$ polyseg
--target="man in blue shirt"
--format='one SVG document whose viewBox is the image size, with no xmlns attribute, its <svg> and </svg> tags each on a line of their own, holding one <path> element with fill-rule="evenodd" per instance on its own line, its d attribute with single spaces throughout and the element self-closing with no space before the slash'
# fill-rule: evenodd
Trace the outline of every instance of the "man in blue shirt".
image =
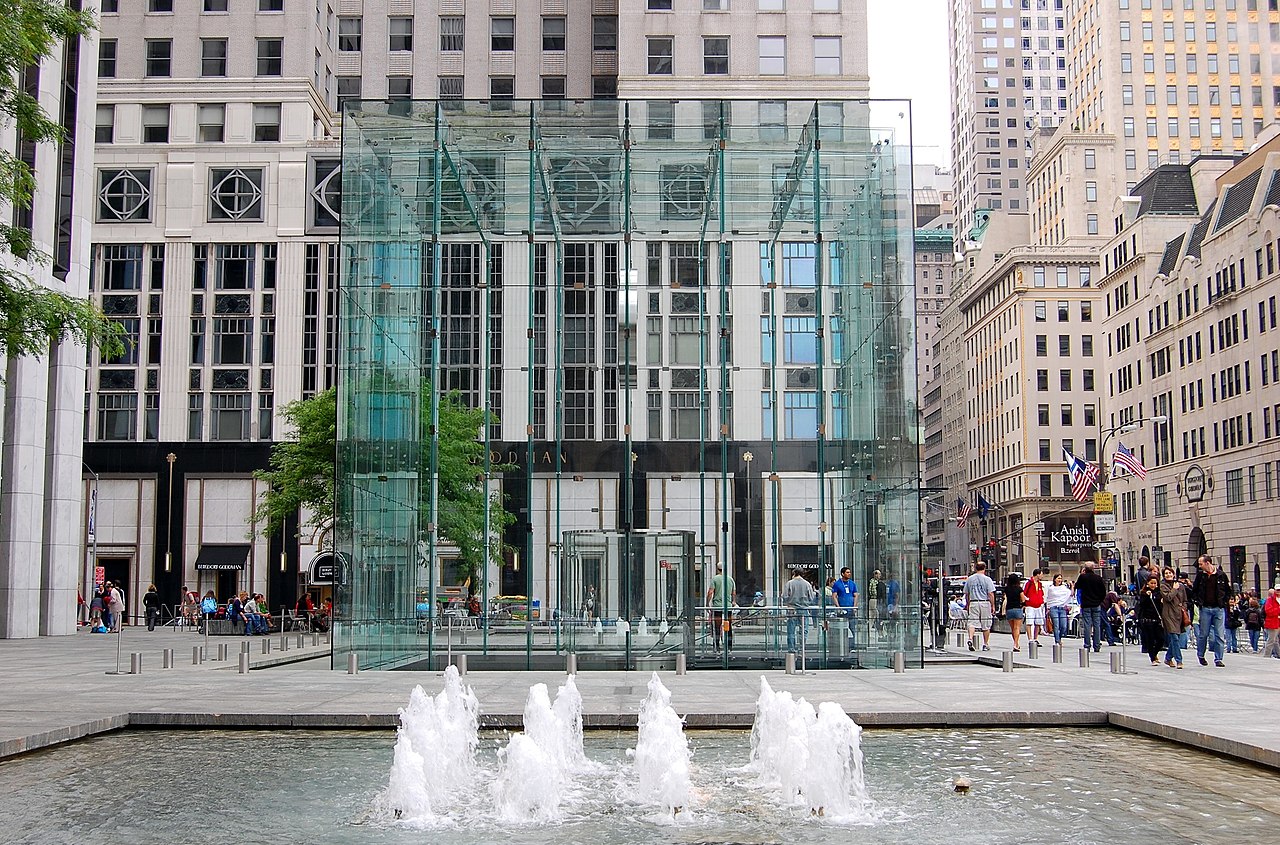
<svg viewBox="0 0 1280 845">
<path fill-rule="evenodd" d="M 854 635 L 855 617 L 858 593 L 857 584 L 851 579 L 851 570 L 847 567 L 841 569 L 840 579 L 833 582 L 831 589 L 833 599 L 840 609 L 839 614 L 846 619 L 848 635 L 848 650 L 851 654 L 854 650 Z"/>
</svg>

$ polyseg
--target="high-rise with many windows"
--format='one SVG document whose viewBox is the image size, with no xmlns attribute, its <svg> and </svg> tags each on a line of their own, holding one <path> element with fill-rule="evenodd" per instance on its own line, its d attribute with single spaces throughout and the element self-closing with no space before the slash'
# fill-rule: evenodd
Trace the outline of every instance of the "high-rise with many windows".
<svg viewBox="0 0 1280 845">
<path fill-rule="evenodd" d="M 868 115 L 864 0 L 795 0 L 753 3 L 566 0 L 368 4 L 352 0 L 316 7 L 285 0 L 206 0 L 192 11 L 149 0 L 104 3 L 99 60 L 93 295 L 134 341 L 121 359 L 94 362 L 86 392 L 88 463 L 101 477 L 98 562 L 136 598 L 150 579 L 172 596 L 180 584 L 224 594 L 241 587 L 288 603 L 309 581 L 309 561 L 332 542 L 325 527 L 294 537 L 247 538 L 250 514 L 263 486 L 252 477 L 280 432 L 279 408 L 332 386 L 339 375 L 340 278 L 362 271 L 338 243 L 339 219 L 370 174 L 342 172 L 342 105 L 408 125 L 441 115 L 465 125 L 473 99 L 491 116 L 542 99 L 540 141 L 571 145 L 541 162 L 555 189 L 558 220 L 574 232 L 562 245 L 526 242 L 519 215 L 498 197 L 512 173 L 503 156 L 470 149 L 458 178 L 476 204 L 447 210 L 475 215 L 502 240 L 486 258 L 477 244 L 451 244 L 444 270 L 442 385 L 477 403 L 487 396 L 502 420 L 491 433 L 503 460 L 528 437 L 575 445 L 581 514 L 603 527 L 616 522 L 623 492 L 590 471 L 631 437 L 639 474 L 628 492 L 653 527 L 686 527 L 719 482 L 658 459 L 702 453 L 702 441 L 732 432 L 731 516 L 716 520 L 700 555 L 731 561 L 741 587 L 777 585 L 752 558 L 810 566 L 824 554 L 827 522 L 816 517 L 772 524 L 764 477 L 795 515 L 822 511 L 805 450 L 828 433 L 818 421 L 842 408 L 814 388 L 815 369 L 834 366 L 844 340 L 829 324 L 840 302 L 822 283 L 843 266 L 832 243 L 816 242 L 813 226 L 771 242 L 769 218 L 847 212 L 812 200 L 812 186 L 794 160 L 798 142 L 813 147 L 810 126 L 868 153 L 858 173 L 821 169 L 841 190 L 866 177 L 860 202 L 881 201 L 871 182 L 910 198 L 910 167 L 896 159 L 892 122 L 878 128 Z M 588 154 L 590 129 L 622 113 L 635 143 L 677 141 L 696 151 L 649 174 L 661 188 L 649 212 L 662 224 L 633 238 L 626 276 L 634 286 L 634 328 L 618 325 L 622 245 L 590 236 L 616 219 L 618 203 L 607 195 L 622 158 Z M 733 319 L 696 293 L 711 249 L 693 224 L 706 204 L 702 171 L 728 125 L 748 128 L 763 154 L 750 183 L 728 182 L 727 202 L 751 203 L 763 224 L 732 231 Z M 538 449 L 513 502 L 542 533 L 555 450 Z M 493 590 L 518 591 L 529 566 L 549 571 L 558 543 L 544 537 L 529 556 L 492 575 Z M 509 356 L 531 337 L 542 351 L 528 364 L 481 369 L 481 351 Z M 730 360 L 699 366 L 734 326 L 752 326 Z M 567 290 L 556 326 L 548 300 L 526 294 L 563 274 Z M 482 267 L 506 285 L 497 311 L 473 286 Z M 910 274 L 908 257 L 874 261 L 875 272 Z M 625 330 L 634 365 L 607 360 Z M 907 341 L 861 349 L 897 361 Z M 549 379 L 544 362 L 563 354 L 563 381 Z M 513 143 L 505 131 L 492 139 L 495 149 Z M 421 177 L 397 171 L 388 184 Z M 885 301 L 910 310 L 911 296 Z"/>
</svg>

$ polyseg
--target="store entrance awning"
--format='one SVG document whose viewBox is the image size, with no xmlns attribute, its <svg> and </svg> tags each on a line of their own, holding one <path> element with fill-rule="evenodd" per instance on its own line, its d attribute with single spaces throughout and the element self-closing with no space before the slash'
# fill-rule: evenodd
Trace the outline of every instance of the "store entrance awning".
<svg viewBox="0 0 1280 845">
<path fill-rule="evenodd" d="M 220 571 L 231 570 L 238 571 L 244 569 L 250 548 L 250 544 L 237 544 L 215 545 L 205 544 L 200 547 L 195 564 L 196 571 L 205 570 Z"/>
</svg>

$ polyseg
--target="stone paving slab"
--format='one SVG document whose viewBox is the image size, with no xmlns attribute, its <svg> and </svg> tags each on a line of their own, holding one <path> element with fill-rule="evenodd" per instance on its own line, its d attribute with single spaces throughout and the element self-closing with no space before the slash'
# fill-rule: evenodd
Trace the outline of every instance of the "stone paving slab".
<svg viewBox="0 0 1280 845">
<path fill-rule="evenodd" d="M 1280 769 L 1280 714 L 1275 706 L 1280 688 L 1280 662 L 1251 655 L 1230 655 L 1226 669 L 1196 666 L 1193 655 L 1185 671 L 1150 666 L 1134 648 L 1127 649 L 1129 673 L 1111 674 L 1105 652 L 1087 668 L 1080 668 L 1070 647 L 1062 664 L 1052 664 L 1047 647 L 1034 662 L 1021 653 L 1011 674 L 1000 670 L 1000 656 L 1009 638 L 996 636 L 987 654 L 951 649 L 944 662 L 897 675 L 888 670 L 829 670 L 789 676 L 782 672 L 702 670 L 683 676 L 661 674 L 689 728 L 746 728 L 751 724 L 761 679 L 813 702 L 835 701 L 865 727 L 1114 726 Z M 280 664 L 241 675 L 237 670 L 240 637 L 231 640 L 230 661 L 191 665 L 191 648 L 204 640 L 190 633 L 126 631 L 120 645 L 126 671 L 131 650 L 145 654 L 142 675 L 114 675 L 116 638 L 99 634 L 0 642 L 0 758 L 123 728 L 391 728 L 416 684 L 433 693 L 442 687 L 439 672 L 290 671 Z M 633 728 L 650 676 L 649 672 L 584 672 L 575 678 L 584 702 L 584 725 L 594 728 Z M 544 682 L 552 691 L 566 680 L 561 672 L 472 672 L 465 678 L 480 699 L 482 723 L 487 728 L 518 729 L 529 685 Z M 308 637 L 304 649 L 272 654 L 272 661 L 327 659 L 328 650 Z M 175 648 L 176 667 L 161 670 L 161 649 Z M 261 666 L 260 645 L 250 645 L 251 665 Z"/>
</svg>

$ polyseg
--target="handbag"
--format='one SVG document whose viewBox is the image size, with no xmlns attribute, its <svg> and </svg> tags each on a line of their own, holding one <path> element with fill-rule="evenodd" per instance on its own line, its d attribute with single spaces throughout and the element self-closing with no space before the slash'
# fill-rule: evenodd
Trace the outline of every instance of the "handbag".
<svg viewBox="0 0 1280 845">
<path fill-rule="evenodd" d="M 1044 628 L 1046 633 L 1050 634 L 1054 633 L 1054 626 L 1052 616 L 1046 612 Z"/>
<path fill-rule="evenodd" d="M 1182 625 L 1183 629 L 1189 628 L 1191 625 L 1191 616 L 1188 610 L 1184 607 L 1182 610 Z"/>
</svg>

